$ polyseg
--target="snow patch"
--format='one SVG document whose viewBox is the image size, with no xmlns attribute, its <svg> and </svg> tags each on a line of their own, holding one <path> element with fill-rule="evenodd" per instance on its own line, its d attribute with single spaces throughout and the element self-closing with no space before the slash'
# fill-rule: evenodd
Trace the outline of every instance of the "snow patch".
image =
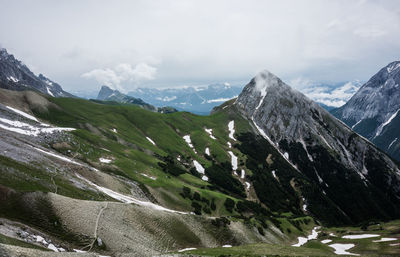
<svg viewBox="0 0 400 257">
<path fill-rule="evenodd" d="M 321 243 L 326 244 L 330 243 L 331 242 L 333 241 L 330 239 L 324 239 L 326 240 L 322 240 Z"/>
<path fill-rule="evenodd" d="M 232 170 L 235 170 L 233 171 L 237 170 L 238 166 L 238 160 L 237 156 L 234 155 L 232 151 L 228 151 L 229 155 L 231 156 L 231 160 Z"/>
<path fill-rule="evenodd" d="M 15 83 L 19 81 L 19 80 L 12 76 L 7 77 L 8 80 L 15 82 Z"/>
<path fill-rule="evenodd" d="M 5 107 L 20 115 L 25 117 L 26 118 L 30 119 L 34 121 L 39 122 L 35 117 L 29 114 L 24 112 L 12 107 L 8 106 Z"/>
<path fill-rule="evenodd" d="M 53 157 L 57 158 L 61 160 L 75 164 L 80 166 L 84 166 L 83 165 L 70 159 L 60 155 L 54 154 L 55 153 L 48 152 L 36 147 L 32 147 L 36 150 L 43 153 Z"/>
<path fill-rule="evenodd" d="M 96 189 L 117 200 L 124 203 L 129 204 L 133 203 L 141 206 L 145 206 L 156 210 L 169 212 L 174 213 L 186 214 L 188 213 L 172 210 L 153 203 L 144 201 L 138 200 L 130 196 L 124 195 L 107 188 L 100 186 L 97 185 L 83 177 L 78 174 L 75 174 L 76 176 L 90 185 L 96 188 Z"/>
<path fill-rule="evenodd" d="M 185 248 L 177 251 L 179 252 L 183 252 L 192 250 L 196 250 L 198 248 Z"/>
<path fill-rule="evenodd" d="M 355 246 L 355 244 L 346 244 L 334 243 L 336 244 L 327 245 L 330 247 L 334 249 L 335 250 L 334 253 L 338 255 L 354 255 L 358 256 L 360 254 L 354 254 L 347 251 Z"/>
<path fill-rule="evenodd" d="M 316 230 L 320 228 L 318 227 L 314 227 L 311 234 L 306 238 L 304 237 L 298 237 L 298 241 L 299 241 L 297 244 L 291 245 L 295 247 L 299 247 L 303 245 L 309 241 L 309 240 L 313 240 L 317 238 L 319 232 Z"/>
<path fill-rule="evenodd" d="M 347 239 L 360 239 L 369 238 L 378 237 L 381 235 L 375 234 L 362 234 L 358 235 L 348 235 L 342 236 L 342 238 Z"/>
<path fill-rule="evenodd" d="M 278 178 L 276 174 L 276 172 L 274 169 L 272 172 L 273 177 L 277 180 L 278 180 Z"/>
<path fill-rule="evenodd" d="M 195 153 L 197 153 L 196 150 L 195 150 L 193 145 L 191 139 L 190 135 L 187 135 L 183 136 L 183 138 L 190 148 L 192 148 Z"/>
<path fill-rule="evenodd" d="M 228 147 L 231 148 L 232 148 L 232 144 L 229 142 L 227 142 Z"/>
<path fill-rule="evenodd" d="M 112 132 L 117 133 L 117 129 L 113 128 L 112 127 Z"/>
<path fill-rule="evenodd" d="M 50 91 L 49 87 L 46 87 L 47 91 L 47 93 L 53 97 L 54 97 L 54 94 Z"/>
<path fill-rule="evenodd" d="M 205 175 L 203 175 L 202 178 L 203 181 L 208 181 L 208 177 Z"/>
<path fill-rule="evenodd" d="M 391 146 L 396 142 L 398 138 L 396 138 L 389 144 L 388 148 L 389 150 Z"/>
<path fill-rule="evenodd" d="M 241 174 L 240 178 L 243 179 L 245 178 L 245 170 L 243 169 L 241 169 Z"/>
<path fill-rule="evenodd" d="M 303 211 L 306 212 L 307 212 L 307 205 L 305 202 L 302 207 Z M 305 199 L 303 198 L 304 203 L 305 201 Z"/>
<path fill-rule="evenodd" d="M 43 127 L 37 127 L 24 122 L 18 121 L 14 121 L 3 118 L 0 118 L 0 122 L 4 123 L 5 124 L 0 124 L 0 128 L 20 134 L 24 135 L 33 136 L 37 136 L 42 133 L 48 133 L 50 134 L 54 132 L 68 131 L 72 131 L 76 129 L 72 128 L 50 127 L 49 126 Z"/>
<path fill-rule="evenodd" d="M 249 190 L 251 185 L 250 184 L 249 182 L 245 182 L 246 188 L 248 190 Z"/>
<path fill-rule="evenodd" d="M 382 238 L 378 240 L 373 240 L 373 242 L 382 242 L 395 241 L 399 239 L 396 238 Z"/>
<path fill-rule="evenodd" d="M 156 145 L 154 141 L 150 138 L 146 136 L 146 138 L 151 144 Z"/>
<path fill-rule="evenodd" d="M 205 154 L 208 154 L 206 155 L 211 156 L 209 147 L 206 147 L 205 150 Z"/>
<path fill-rule="evenodd" d="M 289 155 L 286 151 L 284 154 L 284 156 L 288 161 L 289 159 Z"/>
<path fill-rule="evenodd" d="M 387 72 L 390 73 L 400 67 L 400 63 L 397 63 L 392 65 L 388 67 L 387 68 Z"/>
<path fill-rule="evenodd" d="M 363 119 L 360 120 L 351 127 L 351 129 L 354 129 L 357 125 L 361 123 Z"/>
<path fill-rule="evenodd" d="M 205 170 L 203 166 L 196 160 L 193 160 L 193 163 L 198 173 L 203 174 L 204 174 Z"/>
<path fill-rule="evenodd" d="M 59 252 L 59 250 L 57 249 L 58 248 L 53 245 L 53 244 L 49 244 L 47 248 L 55 252 Z"/>
<path fill-rule="evenodd" d="M 235 142 L 236 140 L 234 137 L 235 130 L 234 125 L 234 120 L 230 121 L 228 124 L 228 128 L 230 133 L 229 134 L 229 138 L 233 139 Z"/>
<path fill-rule="evenodd" d="M 224 245 L 221 247 L 225 248 L 229 248 L 233 246 L 231 245 Z"/>
<path fill-rule="evenodd" d="M 397 115 L 400 110 L 399 108 L 391 117 L 381 125 L 378 128 L 376 133 L 375 138 L 380 135 L 380 134 L 383 130 L 385 126 L 389 124 Z"/>
<path fill-rule="evenodd" d="M 206 128 L 203 130 L 207 131 L 205 132 L 208 133 L 210 137 L 211 138 L 215 140 L 216 140 L 216 139 L 213 134 L 212 131 L 214 130 Z"/>
<path fill-rule="evenodd" d="M 107 163 L 107 164 L 112 162 L 112 160 L 110 159 L 103 158 L 99 158 L 99 161 L 102 163 Z"/>
<path fill-rule="evenodd" d="M 140 174 L 143 176 L 149 178 L 149 179 L 156 180 L 156 178 L 143 173 Z"/>
</svg>

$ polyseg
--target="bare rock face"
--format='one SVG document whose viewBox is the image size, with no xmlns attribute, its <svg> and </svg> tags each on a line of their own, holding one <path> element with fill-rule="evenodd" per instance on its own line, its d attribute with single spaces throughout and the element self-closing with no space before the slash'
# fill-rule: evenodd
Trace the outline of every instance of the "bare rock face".
<svg viewBox="0 0 400 257">
<path fill-rule="evenodd" d="M 285 158 L 302 173 L 319 185 L 321 191 L 325 193 L 349 217 L 356 215 L 350 207 L 352 203 L 343 201 L 343 197 L 350 197 L 359 202 L 360 208 L 367 210 L 372 203 L 377 206 L 382 204 L 381 208 L 391 208 L 389 212 L 383 215 L 399 215 L 400 183 L 400 171 L 396 164 L 367 140 L 354 133 L 351 129 L 314 102 L 301 93 L 293 89 L 273 74 L 267 71 L 262 71 L 247 84 L 235 103 L 241 114 L 254 124 L 259 133 L 278 149 Z M 358 188 L 356 193 L 353 188 Z"/>
<path fill-rule="evenodd" d="M 62 89 L 60 85 L 52 81 L 41 74 L 37 76 L 29 70 L 29 68 L 20 61 L 14 58 L 14 56 L 8 53 L 5 48 L 0 48 L 0 88 L 19 91 L 26 90 L 32 90 L 41 92 L 41 93 L 55 97 L 74 97 L 70 93 L 66 92 Z"/>
<path fill-rule="evenodd" d="M 400 161 L 400 132 L 399 128 L 400 122 L 400 61 L 395 61 L 383 68 L 361 87 L 357 93 L 343 106 L 332 111 L 333 115 L 340 119 L 361 135 L 369 139 L 380 148 L 396 159 Z"/>
</svg>

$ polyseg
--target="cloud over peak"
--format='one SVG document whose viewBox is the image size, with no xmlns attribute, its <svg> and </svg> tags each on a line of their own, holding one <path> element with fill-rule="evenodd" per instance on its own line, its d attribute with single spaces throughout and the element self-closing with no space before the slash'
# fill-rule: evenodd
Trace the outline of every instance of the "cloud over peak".
<svg viewBox="0 0 400 257">
<path fill-rule="evenodd" d="M 144 81 L 156 79 L 157 68 L 150 65 L 142 62 L 137 64 L 133 66 L 127 63 L 122 63 L 117 65 L 113 68 L 105 68 L 95 69 L 85 73 L 81 75 L 83 78 L 96 80 L 98 83 L 106 85 L 112 87 L 112 88 L 123 89 L 123 82 L 130 82 L 134 84 Z"/>
</svg>

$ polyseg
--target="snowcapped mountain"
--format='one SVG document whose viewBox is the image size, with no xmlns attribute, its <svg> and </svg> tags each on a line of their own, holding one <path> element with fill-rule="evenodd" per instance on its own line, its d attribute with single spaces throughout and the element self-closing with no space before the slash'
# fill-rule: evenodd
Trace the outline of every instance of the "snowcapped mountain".
<svg viewBox="0 0 400 257">
<path fill-rule="evenodd" d="M 395 61 L 383 68 L 361 87 L 357 93 L 343 106 L 332 111 L 332 114 L 339 118 L 355 131 L 377 145 L 380 148 L 398 160 L 400 160 L 400 132 L 399 128 L 400 122 L 400 117 L 399 113 L 400 109 L 400 61 Z"/>
<path fill-rule="evenodd" d="M 217 106 L 228 100 L 238 96 L 242 89 L 242 87 L 231 86 L 228 82 L 223 84 L 212 84 L 207 86 L 201 87 L 167 88 L 169 89 L 143 88 L 138 88 L 128 93 L 128 95 L 135 97 L 140 98 L 149 103 L 156 106 L 163 106 L 167 105 L 182 110 L 192 112 L 198 114 L 207 114 L 211 111 L 213 107 Z"/>
<path fill-rule="evenodd" d="M 59 84 L 52 81 L 41 74 L 37 76 L 29 70 L 29 68 L 20 61 L 14 58 L 14 56 L 8 53 L 6 49 L 0 47 L 0 88 L 5 88 L 5 89 L 21 91 L 22 90 L 36 90 L 48 95 L 55 97 L 75 97 L 69 93 L 64 91 Z"/>
<path fill-rule="evenodd" d="M 333 216 L 343 214 L 351 220 L 358 220 L 361 216 L 373 214 L 386 216 L 399 213 L 400 195 L 400 172 L 396 164 L 387 156 L 376 148 L 369 142 L 355 133 L 348 127 L 324 109 L 301 93 L 291 88 L 270 72 L 264 71 L 251 80 L 240 95 L 234 104 L 242 114 L 246 118 L 254 124 L 255 130 L 274 146 L 299 172 L 307 176 L 329 200 L 325 199 L 326 203 L 333 203 L 337 207 L 325 206 Z M 316 197 L 309 195 L 308 203 L 321 201 Z M 358 200 L 355 208 L 354 199 Z M 390 210 L 385 213 L 380 210 Z M 372 210 L 371 205 L 375 206 Z"/>
</svg>

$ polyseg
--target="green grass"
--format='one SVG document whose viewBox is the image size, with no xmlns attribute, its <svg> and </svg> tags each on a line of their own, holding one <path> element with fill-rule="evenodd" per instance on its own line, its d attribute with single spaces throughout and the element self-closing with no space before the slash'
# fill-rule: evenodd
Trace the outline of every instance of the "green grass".
<svg viewBox="0 0 400 257">
<path fill-rule="evenodd" d="M 101 165 L 103 171 L 124 176 L 150 187 L 157 196 L 164 198 L 159 200 L 168 207 L 186 206 L 189 210 L 193 210 L 179 194 L 183 186 L 188 186 L 199 191 L 210 200 L 215 197 L 218 208 L 215 213 L 222 214 L 228 214 L 225 210 L 220 208 L 227 195 L 207 189 L 208 183 L 203 181 L 189 173 L 176 177 L 164 173 L 157 164 L 162 161 L 156 157 L 169 155 L 175 158 L 179 155 L 188 160 L 189 164 L 195 159 L 199 161 L 205 168 L 211 166 L 211 161 L 205 158 L 204 149 L 209 146 L 211 153 L 217 162 L 230 162 L 230 157 L 227 153 L 228 131 L 227 123 L 234 118 L 237 132 L 250 130 L 249 124 L 238 115 L 222 111 L 210 116 L 199 116 L 185 112 L 172 113 L 168 115 L 147 111 L 132 105 L 105 105 L 80 99 L 64 98 L 49 98 L 61 108 L 50 108 L 48 112 L 34 111 L 37 116 L 59 126 L 79 128 L 73 132 L 75 144 L 71 145 L 73 152 L 79 153 L 77 158 L 89 163 L 99 163 L 98 159 L 103 156 L 114 160 L 108 169 L 107 165 Z M 192 142 L 198 154 L 188 147 L 182 137 L 187 134 L 191 136 Z M 203 128 L 211 128 L 218 140 L 212 140 Z M 152 145 L 146 138 L 147 136 L 156 142 L 156 146 Z M 143 173 L 158 179 L 152 180 L 141 175 Z M 66 155 L 68 149 L 56 149 Z M 241 158 L 240 151 L 232 150 Z M 112 129 L 116 129 L 117 133 L 113 133 Z"/>
<path fill-rule="evenodd" d="M 189 256 L 191 255 L 210 256 L 250 256 L 254 257 L 259 256 L 335 256 L 332 252 L 328 250 L 322 249 L 299 247 L 293 247 L 280 244 L 252 244 L 248 245 L 245 245 L 228 248 L 213 248 L 199 249 L 188 251 L 183 253 Z"/>
</svg>

